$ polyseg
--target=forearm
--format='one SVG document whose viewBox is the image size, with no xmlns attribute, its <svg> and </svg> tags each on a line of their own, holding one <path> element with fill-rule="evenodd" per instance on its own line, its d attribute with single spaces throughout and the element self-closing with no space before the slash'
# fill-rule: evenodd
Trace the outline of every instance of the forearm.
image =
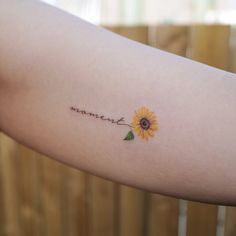
<svg viewBox="0 0 236 236">
<path fill-rule="evenodd" d="M 235 144 L 236 122 L 236 84 L 235 75 L 139 44 L 111 33 L 46 5 L 29 1 L 12 1 L 1 0 L 0 5 L 0 125 L 5 132 L 17 140 L 55 159 L 94 174 L 129 185 L 155 192 L 202 201 L 236 204 L 236 191 L 234 183 L 236 178 L 236 151 Z M 131 124 L 135 112 L 140 106 L 145 106 L 156 115 L 158 130 L 153 131 L 154 137 L 150 137 L 147 141 L 133 131 L 135 136 L 133 140 L 123 140 L 132 127 L 119 123 Z M 76 109 L 85 110 L 84 114 L 71 109 L 72 105 Z M 124 122 L 117 121 L 124 116 Z"/>
</svg>

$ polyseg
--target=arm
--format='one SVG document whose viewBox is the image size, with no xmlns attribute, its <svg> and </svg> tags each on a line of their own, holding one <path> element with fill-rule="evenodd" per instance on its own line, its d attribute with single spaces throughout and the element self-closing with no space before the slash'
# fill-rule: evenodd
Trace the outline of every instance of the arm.
<svg viewBox="0 0 236 236">
<path fill-rule="evenodd" d="M 236 205 L 236 147 L 235 143 L 236 125 L 236 75 L 220 70 L 134 42 L 83 21 L 75 17 L 42 3 L 33 1 L 0 0 L 0 126 L 4 132 L 24 144 L 59 161 L 99 176 L 142 189 L 167 195 L 200 201 Z M 137 113 L 145 114 L 149 122 L 145 121 L 141 126 L 137 122 L 141 115 L 134 118 Z M 142 105 L 148 109 L 140 111 Z M 128 132 L 129 140 L 124 140 Z"/>
</svg>

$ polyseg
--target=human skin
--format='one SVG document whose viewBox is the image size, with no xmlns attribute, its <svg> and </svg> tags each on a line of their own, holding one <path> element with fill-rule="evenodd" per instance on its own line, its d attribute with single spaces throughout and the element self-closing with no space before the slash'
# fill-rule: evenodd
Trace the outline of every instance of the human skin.
<svg viewBox="0 0 236 236">
<path fill-rule="evenodd" d="M 0 126 L 3 132 L 25 145 L 52 158 L 81 170 L 127 185 L 153 192 L 175 197 L 210 203 L 229 205 L 236 205 L 236 189 L 235 185 L 236 175 L 236 75 L 135 42 L 88 23 L 74 16 L 40 2 L 27 0 L 0 0 Z M 134 133 L 134 140 L 123 140 L 130 129 L 127 125 L 119 125 L 114 122 L 74 111 L 71 106 L 116 121 L 123 117 L 126 124 L 131 124 L 135 112 L 143 105 L 155 114 L 158 130 L 153 131 L 154 136 L 146 140 Z"/>
</svg>

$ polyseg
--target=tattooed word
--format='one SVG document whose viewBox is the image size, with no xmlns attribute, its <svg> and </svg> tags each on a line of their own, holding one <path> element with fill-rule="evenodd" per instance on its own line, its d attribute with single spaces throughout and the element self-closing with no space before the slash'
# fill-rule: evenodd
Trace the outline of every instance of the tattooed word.
<svg viewBox="0 0 236 236">
<path fill-rule="evenodd" d="M 76 108 L 72 106 L 69 108 L 73 111 L 80 113 L 84 115 L 92 116 L 92 117 L 100 119 L 104 121 L 108 121 L 112 123 L 114 123 L 118 125 L 126 125 L 130 127 L 132 127 L 131 125 L 124 123 L 120 123 L 125 121 L 123 116 L 122 118 L 121 116 L 121 118 L 116 120 L 111 118 L 107 118 L 103 115 L 99 115 L 95 113 L 88 112 L 84 110 L 78 109 L 80 108 Z"/>
</svg>

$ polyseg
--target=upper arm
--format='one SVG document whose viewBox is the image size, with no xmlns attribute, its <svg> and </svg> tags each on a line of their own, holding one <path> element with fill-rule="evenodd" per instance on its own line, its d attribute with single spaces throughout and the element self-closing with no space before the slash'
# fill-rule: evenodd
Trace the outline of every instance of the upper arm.
<svg viewBox="0 0 236 236">
<path fill-rule="evenodd" d="M 15 14 L 0 14 L 3 19 L 13 18 L 7 25 L 0 24 L 0 29 L 6 33 L 0 36 L 0 55 L 2 62 L 0 68 L 0 77 L 2 85 L 0 89 L 0 125 L 5 132 L 19 141 L 55 159 L 94 174 L 129 185 L 155 192 L 202 201 L 236 203 L 236 193 L 234 183 L 236 176 L 234 171 L 236 150 L 235 148 L 236 116 L 235 112 L 236 100 L 234 91 L 235 81 L 226 82 L 222 79 L 225 72 L 130 41 L 44 4 L 30 1 L 1 1 L 9 5 L 17 10 Z M 140 119 L 149 118 L 158 128 L 149 129 L 150 133 L 144 133 L 145 129 L 133 127 L 132 122 Z M 134 135 L 133 140 L 123 140 L 131 129 Z M 115 122 L 122 118 L 122 123 L 132 125 L 120 125 Z M 145 107 L 149 110 L 139 111 L 139 107 Z M 76 112 L 71 106 L 84 112 Z M 227 183 L 223 193 L 222 188 Z"/>
</svg>

